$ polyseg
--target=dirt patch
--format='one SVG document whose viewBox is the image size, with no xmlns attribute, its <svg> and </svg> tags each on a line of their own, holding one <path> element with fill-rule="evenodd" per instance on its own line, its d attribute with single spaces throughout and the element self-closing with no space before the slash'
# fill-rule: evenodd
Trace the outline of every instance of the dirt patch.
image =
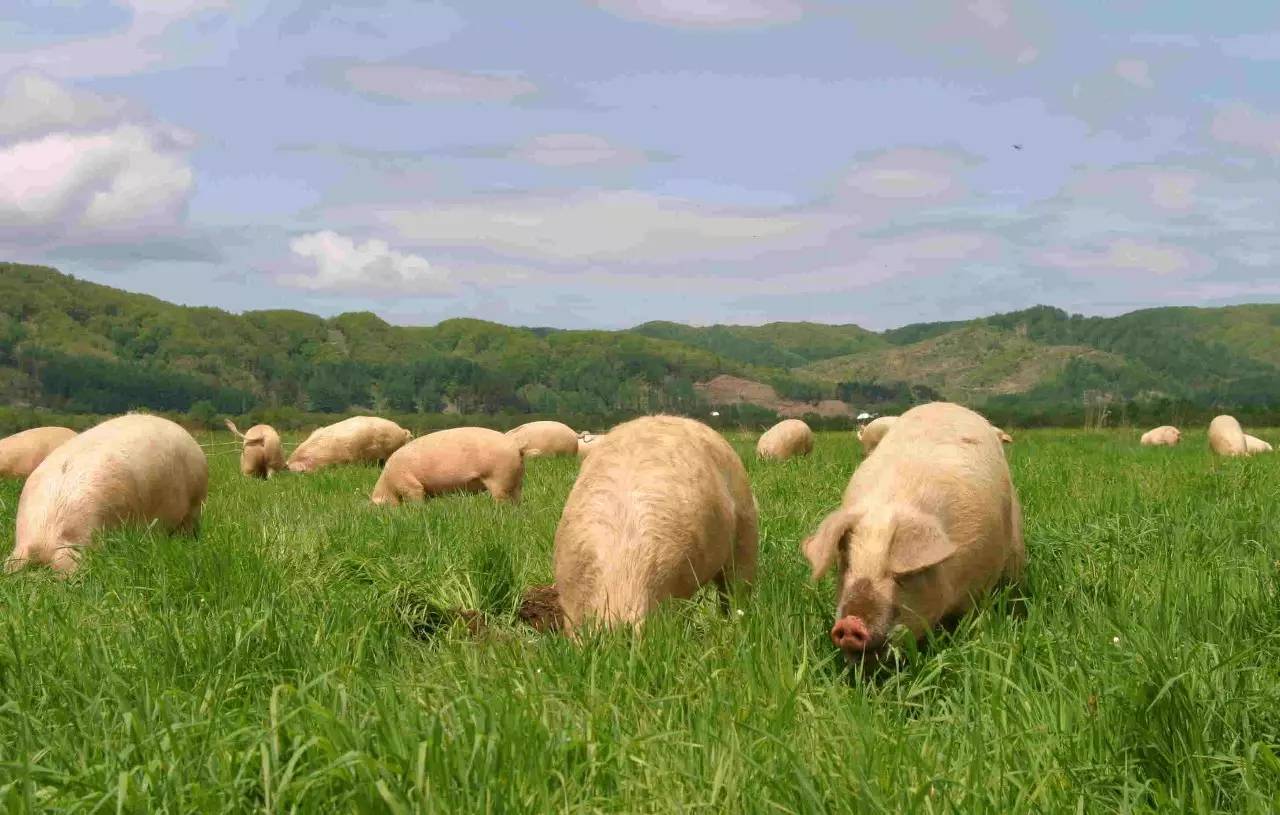
<svg viewBox="0 0 1280 815">
<path fill-rule="evenodd" d="M 814 403 L 789 400 L 780 397 L 774 388 L 767 384 L 730 375 L 724 374 L 694 385 L 695 390 L 712 406 L 725 406 L 747 403 L 768 409 L 786 417 L 799 417 L 811 413 L 826 417 L 853 416 L 853 409 L 847 404 L 837 400 L 824 400 Z"/>
<path fill-rule="evenodd" d="M 523 622 L 541 633 L 545 633 L 559 631 L 563 626 L 563 610 L 560 604 L 558 591 L 553 584 L 530 587 L 525 593 L 516 616 Z"/>
</svg>

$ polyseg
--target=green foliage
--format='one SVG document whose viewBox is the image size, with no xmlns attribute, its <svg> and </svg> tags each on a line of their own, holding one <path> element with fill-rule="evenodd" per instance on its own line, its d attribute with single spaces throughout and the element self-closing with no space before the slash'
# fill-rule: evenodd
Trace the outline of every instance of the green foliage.
<svg viewBox="0 0 1280 815">
<path fill-rule="evenodd" d="M 219 411 L 213 403 L 207 400 L 201 400 L 191 405 L 188 413 L 192 423 L 204 428 L 212 429 L 218 426 L 218 419 Z"/>
<path fill-rule="evenodd" d="M 873 333 L 854 325 L 833 326 L 810 323 L 772 323 L 760 326 L 729 326 L 719 325 L 703 328 L 662 321 L 641 324 L 631 331 L 648 336 L 672 340 L 710 351 L 729 360 L 762 367 L 785 368 L 799 367 L 814 361 L 878 348 L 884 345 L 884 341 Z"/>
<path fill-rule="evenodd" d="M 1030 431 L 1007 450 L 1025 513 L 1029 554 L 1025 614 L 1012 614 L 1008 595 L 993 597 L 876 683 L 847 675 L 829 641 L 834 582 L 812 583 L 798 544 L 836 503 L 860 454 L 851 434 L 819 434 L 812 457 L 786 462 L 757 462 L 751 436 L 735 437 L 760 504 L 761 550 L 758 584 L 726 618 L 711 592 L 661 608 L 638 637 L 622 631 L 577 644 L 522 628 L 512 612 L 520 589 L 550 580 L 553 532 L 578 467 L 574 460 L 532 460 L 520 507 L 498 506 L 484 496 L 453 497 L 388 511 L 367 504 L 377 469 L 354 467 L 261 482 L 238 475 L 236 450 L 211 455 L 211 490 L 198 541 L 137 529 L 108 533 L 69 583 L 35 570 L 0 579 L 0 726 L 0 809 L 7 812 L 601 812 L 1272 813 L 1280 799 L 1280 514 L 1275 493 L 1280 458 L 1212 460 L 1201 432 L 1174 449 L 1139 449 L 1135 434 Z M 11 546 L 19 484 L 0 481 L 0 552 Z M 481 611 L 484 631 L 471 635 L 458 609 Z"/>
<path fill-rule="evenodd" d="M 0 264 L 0 399 L 6 404 L 104 415 L 141 407 L 186 415 L 204 401 L 221 414 L 267 409 L 326 417 L 364 411 L 402 415 L 576 416 L 618 418 L 661 411 L 706 415 L 710 410 L 693 386 L 724 373 L 769 385 L 783 399 L 806 402 L 835 399 L 891 411 L 937 397 L 1052 424 L 1074 421 L 1086 396 L 1097 393 L 1144 416 L 1160 405 L 1178 404 L 1195 414 L 1214 409 L 1263 416 L 1280 411 L 1280 306 L 1243 306 L 1224 309 L 1154 309 L 1112 318 L 1086 318 L 1044 306 L 974 321 L 920 324 L 875 334 L 853 325 L 828 326 L 802 322 L 701 328 L 659 321 L 617 332 L 508 327 L 476 319 L 451 319 L 431 327 L 397 327 L 366 311 L 326 319 L 286 309 L 233 314 L 210 308 L 187 308 L 73 279 L 46 267 Z M 764 422 L 772 406 L 730 413 L 748 427 Z"/>
</svg>

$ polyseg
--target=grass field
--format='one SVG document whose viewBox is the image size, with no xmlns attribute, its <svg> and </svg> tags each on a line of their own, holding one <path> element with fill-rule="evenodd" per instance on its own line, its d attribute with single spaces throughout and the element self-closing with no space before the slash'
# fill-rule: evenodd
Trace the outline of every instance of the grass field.
<svg viewBox="0 0 1280 815">
<path fill-rule="evenodd" d="M 797 544 L 837 502 L 856 458 L 851 434 L 823 434 L 809 460 L 758 464 L 750 455 L 752 438 L 738 438 L 760 504 L 762 545 L 758 587 L 728 619 L 718 613 L 713 593 L 666 608 L 639 637 L 614 632 L 579 646 L 523 628 L 512 617 L 523 586 L 550 581 L 552 534 L 578 466 L 574 460 L 532 460 L 520 507 L 497 506 L 484 496 L 442 499 L 417 507 L 378 511 L 366 502 L 377 470 L 354 467 L 260 482 L 239 477 L 234 454 L 211 456 L 211 492 L 198 542 L 135 531 L 113 533 L 70 583 L 35 570 L 0 580 L 0 810 L 114 812 L 294 811 L 603 812 L 1276 812 L 1280 799 L 1280 457 L 1215 461 L 1200 434 L 1188 433 L 1179 449 L 1139 449 L 1135 434 L 1022 431 L 1009 453 L 1025 511 L 1029 566 L 1027 614 L 1011 615 L 1003 598 L 989 604 L 883 682 L 850 682 L 828 640 L 833 601 L 831 580 L 811 585 Z M 19 484 L 0 484 L 0 548 L 10 550 Z M 477 636 L 439 612 L 456 606 L 483 610 L 490 625 Z"/>
</svg>

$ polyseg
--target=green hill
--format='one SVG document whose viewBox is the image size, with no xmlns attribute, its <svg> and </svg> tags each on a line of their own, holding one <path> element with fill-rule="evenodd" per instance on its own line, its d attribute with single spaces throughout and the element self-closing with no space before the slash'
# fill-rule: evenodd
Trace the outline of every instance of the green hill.
<svg viewBox="0 0 1280 815">
<path fill-rule="evenodd" d="M 726 358 L 744 363 L 768 367 L 793 368 L 818 360 L 884 347 L 887 343 L 881 336 L 855 325 L 835 326 L 801 322 L 781 322 L 758 326 L 731 326 L 717 325 L 707 328 L 698 328 L 676 323 L 656 321 L 643 324 L 631 330 L 647 336 L 677 341 L 713 352 Z"/>
<path fill-rule="evenodd" d="M 883 404 L 888 409 L 939 396 L 979 406 L 1044 415 L 1053 406 L 1078 406 L 1086 392 L 1131 404 L 1280 409 L 1280 305 L 1149 309 L 1113 318 L 1083 317 L 1045 306 L 971 321 L 917 324 L 877 334 L 854 325 L 825 325 L 801 322 L 701 327 L 654 321 L 626 331 L 587 331 L 510 327 L 473 319 L 452 319 L 430 327 L 394 327 L 372 313 L 347 313 L 329 319 L 286 309 L 234 314 L 213 308 L 191 308 L 70 278 L 48 267 L 0 264 L 0 396 L 6 404 L 43 406 L 73 412 L 113 413 L 136 407 L 182 411 L 204 402 L 206 410 L 241 413 L 258 406 L 336 413 L 359 408 L 405 413 L 438 411 L 609 415 L 666 410 L 703 410 L 717 391 L 693 387 L 724 373 L 770 386 L 777 398 L 800 403 L 840 397 L 858 408 Z"/>
</svg>

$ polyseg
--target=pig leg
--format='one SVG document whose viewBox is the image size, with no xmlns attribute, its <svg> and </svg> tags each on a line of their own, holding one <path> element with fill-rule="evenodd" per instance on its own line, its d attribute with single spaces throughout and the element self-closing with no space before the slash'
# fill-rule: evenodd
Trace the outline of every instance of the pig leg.
<svg viewBox="0 0 1280 815">
<path fill-rule="evenodd" d="M 406 473 L 403 477 L 394 481 L 392 487 L 393 504 L 406 503 L 421 503 L 425 501 L 427 496 L 425 486 L 414 476 Z"/>
</svg>

